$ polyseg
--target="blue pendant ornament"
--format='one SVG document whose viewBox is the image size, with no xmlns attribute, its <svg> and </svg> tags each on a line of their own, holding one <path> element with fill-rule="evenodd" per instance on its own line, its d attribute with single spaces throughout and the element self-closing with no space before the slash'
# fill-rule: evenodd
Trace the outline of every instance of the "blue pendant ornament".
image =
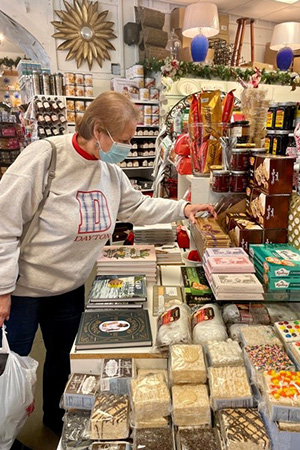
<svg viewBox="0 0 300 450">
<path fill-rule="evenodd" d="M 278 69 L 284 71 L 288 70 L 291 65 L 293 58 L 293 52 L 291 48 L 289 47 L 284 47 L 278 51 L 276 59 Z"/>
<path fill-rule="evenodd" d="M 208 39 L 203 34 L 199 34 L 192 39 L 191 46 L 191 50 L 192 58 L 194 62 L 204 62 L 206 58 L 208 50 L 209 44 Z"/>
</svg>

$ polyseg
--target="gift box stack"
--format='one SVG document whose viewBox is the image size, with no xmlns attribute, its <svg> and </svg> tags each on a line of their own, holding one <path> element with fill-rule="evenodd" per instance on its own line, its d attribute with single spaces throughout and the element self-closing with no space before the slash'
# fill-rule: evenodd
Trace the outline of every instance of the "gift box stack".
<svg viewBox="0 0 300 450">
<path fill-rule="evenodd" d="M 289 212 L 290 196 L 292 192 L 294 158 L 290 157 L 269 155 L 270 154 L 258 154 L 250 158 L 250 173 L 249 184 L 246 190 L 246 213 L 227 213 L 226 220 L 227 231 L 235 245 L 240 246 L 247 251 L 249 250 L 249 244 L 277 243 L 287 243 L 287 238 L 288 218 Z"/>
<path fill-rule="evenodd" d="M 230 247 L 230 239 L 228 235 L 224 232 L 218 223 L 217 220 L 212 217 L 199 217 L 196 224 L 191 229 L 192 234 L 195 244 L 200 256 L 202 256 L 207 248 L 213 248 L 217 247 L 219 248 Z"/>
<path fill-rule="evenodd" d="M 263 283 L 265 292 L 274 294 L 278 293 L 287 294 L 282 296 L 282 300 L 286 300 L 291 299 L 291 297 L 299 298 L 300 290 L 300 251 L 288 244 L 252 244 L 250 247 L 250 255 L 254 263 L 258 279 Z"/>
<path fill-rule="evenodd" d="M 221 249 L 207 249 L 204 255 L 203 261 L 205 273 L 215 297 L 218 300 L 263 300 L 263 288 L 261 284 L 254 274 L 255 270 L 254 266 L 246 252 L 240 248 L 235 248 Z"/>
</svg>

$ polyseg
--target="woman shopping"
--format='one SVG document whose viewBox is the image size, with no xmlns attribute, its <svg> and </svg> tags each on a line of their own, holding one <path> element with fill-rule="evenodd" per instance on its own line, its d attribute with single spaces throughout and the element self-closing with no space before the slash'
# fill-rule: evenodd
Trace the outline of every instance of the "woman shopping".
<svg viewBox="0 0 300 450">
<path fill-rule="evenodd" d="M 1 212 L 0 235 L 0 327 L 5 323 L 10 349 L 24 357 L 30 352 L 38 325 L 40 325 L 46 350 L 43 379 L 43 396 L 44 424 L 56 432 L 61 433 L 63 410 L 59 408 L 59 402 L 70 372 L 69 353 L 77 331 L 81 314 L 84 308 L 84 285 L 101 250 L 112 234 L 117 220 L 129 222 L 138 225 L 147 224 L 168 223 L 185 217 L 194 222 L 196 212 L 205 210 L 214 215 L 213 206 L 205 204 L 192 205 L 182 200 L 177 201 L 146 196 L 133 189 L 128 178 L 116 164 L 126 158 L 130 149 L 130 142 L 135 133 L 139 112 L 131 101 L 117 92 L 107 91 L 98 96 L 87 109 L 75 134 L 69 134 L 35 142 L 29 145 L 9 168 L 0 182 L 0 204 Z M 20 244 L 24 236 L 26 228 L 35 214 L 44 196 L 53 149 L 49 141 L 55 146 L 57 158 L 51 188 L 29 240 L 20 250 Z"/>
</svg>

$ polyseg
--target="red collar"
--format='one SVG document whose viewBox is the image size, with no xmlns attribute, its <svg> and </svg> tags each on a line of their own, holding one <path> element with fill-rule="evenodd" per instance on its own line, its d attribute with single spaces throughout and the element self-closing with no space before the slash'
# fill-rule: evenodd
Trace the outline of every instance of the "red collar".
<svg viewBox="0 0 300 450">
<path fill-rule="evenodd" d="M 77 152 L 78 153 L 84 158 L 88 160 L 97 160 L 99 159 L 92 155 L 91 155 L 84 150 L 80 147 L 77 141 L 78 137 L 78 133 L 75 133 L 72 138 L 72 143 L 74 148 Z"/>
</svg>

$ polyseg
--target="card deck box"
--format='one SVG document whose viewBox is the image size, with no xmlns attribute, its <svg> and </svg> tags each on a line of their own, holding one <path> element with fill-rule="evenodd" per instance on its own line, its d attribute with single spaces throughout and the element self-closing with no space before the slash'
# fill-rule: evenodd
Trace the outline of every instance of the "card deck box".
<svg viewBox="0 0 300 450">
<path fill-rule="evenodd" d="M 300 276 L 300 251 L 288 244 L 275 244 L 267 245 L 263 244 L 259 245 L 255 244 L 250 246 L 249 253 L 253 260 L 256 267 L 261 272 L 266 272 L 269 277 L 296 277 Z"/>
<path fill-rule="evenodd" d="M 263 230 L 260 225 L 255 222 L 253 218 L 244 213 L 227 213 L 226 218 L 226 222 L 228 233 L 234 245 L 241 247 L 247 252 L 249 251 L 249 244 L 252 243 L 258 243 L 258 244 L 263 242 Z"/>
<path fill-rule="evenodd" d="M 293 172 L 294 158 L 285 156 L 265 155 L 256 155 L 255 158 L 251 158 L 250 180 L 250 184 L 257 186 L 268 195 L 279 194 L 291 194 L 292 190 Z"/>
<path fill-rule="evenodd" d="M 288 213 L 289 209 L 290 195 L 286 194 L 274 195 L 268 195 L 266 194 L 258 188 L 249 185 L 246 190 L 247 199 L 246 200 L 246 211 L 250 216 L 254 218 L 256 222 L 264 228 L 287 228 L 288 224 Z"/>
</svg>

